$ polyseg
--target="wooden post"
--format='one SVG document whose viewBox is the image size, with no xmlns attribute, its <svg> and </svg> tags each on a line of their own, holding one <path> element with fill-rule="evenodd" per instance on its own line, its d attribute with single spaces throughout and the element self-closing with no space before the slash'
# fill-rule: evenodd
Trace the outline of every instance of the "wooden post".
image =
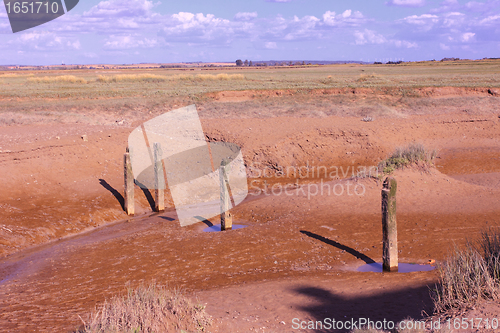
<svg viewBox="0 0 500 333">
<path fill-rule="evenodd" d="M 135 211 L 134 208 L 134 177 L 132 171 L 129 149 L 127 148 L 126 152 L 124 155 L 124 194 L 124 206 L 125 210 L 128 215 L 134 215 Z"/>
<path fill-rule="evenodd" d="M 226 160 L 223 160 L 219 169 L 220 183 L 220 189 L 221 211 L 221 231 L 228 230 L 232 230 L 232 216 L 229 210 L 230 208 L 230 195 L 228 189 L 229 184 L 228 183 L 228 179 L 225 167 L 230 163 Z"/>
<path fill-rule="evenodd" d="M 162 154 L 161 147 L 160 143 L 153 143 L 154 155 L 154 169 L 155 191 L 155 211 L 160 212 L 165 210 L 164 202 L 164 197 L 165 183 L 163 171 Z"/>
<path fill-rule="evenodd" d="M 398 257 L 397 234 L 396 211 L 396 201 L 397 181 L 392 177 L 387 177 L 383 183 L 382 196 L 382 215 L 383 237 L 383 271 L 388 272 L 398 272 Z"/>
</svg>

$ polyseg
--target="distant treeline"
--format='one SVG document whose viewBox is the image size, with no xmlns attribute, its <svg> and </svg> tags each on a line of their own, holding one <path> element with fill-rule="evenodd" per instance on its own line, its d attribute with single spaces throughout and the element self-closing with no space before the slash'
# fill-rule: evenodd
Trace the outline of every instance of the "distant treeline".
<svg viewBox="0 0 500 333">
<path fill-rule="evenodd" d="M 368 62 L 358 61 L 309 61 L 301 60 L 303 61 L 280 60 L 258 61 L 247 60 L 243 61 L 239 59 L 235 61 L 237 67 L 266 66 L 295 66 L 318 65 L 341 64 L 369 64 Z"/>
</svg>

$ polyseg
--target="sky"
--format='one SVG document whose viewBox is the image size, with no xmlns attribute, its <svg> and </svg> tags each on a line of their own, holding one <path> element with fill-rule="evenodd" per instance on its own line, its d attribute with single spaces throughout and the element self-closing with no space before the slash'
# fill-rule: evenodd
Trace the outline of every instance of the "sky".
<svg viewBox="0 0 500 333">
<path fill-rule="evenodd" d="M 230 1 L 226 0 L 150 0 L 81 0 L 75 8 L 61 17 L 37 27 L 12 34 L 5 6 L 0 5 L 0 64 L 36 65 L 69 64 L 114 64 L 200 62 L 233 62 L 237 59 L 257 61 L 262 60 L 310 60 L 401 61 L 439 60 L 445 57 L 455 57 L 463 59 L 479 59 L 487 57 L 500 57 L 500 0 L 469 1 L 453 0 L 263 0 Z"/>
</svg>

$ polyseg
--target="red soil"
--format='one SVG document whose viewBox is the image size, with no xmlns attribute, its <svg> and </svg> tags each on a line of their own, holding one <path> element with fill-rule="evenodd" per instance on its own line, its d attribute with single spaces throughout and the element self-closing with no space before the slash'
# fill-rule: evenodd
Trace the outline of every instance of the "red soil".
<svg viewBox="0 0 500 333">
<path fill-rule="evenodd" d="M 46 125 L 0 127 L 0 172 L 4 175 L 0 200 L 1 209 L 0 238 L 0 328 L 8 332 L 67 331 L 76 328 L 93 308 L 111 295 L 122 292 L 128 280 L 132 286 L 155 279 L 158 283 L 184 289 L 201 300 L 216 320 L 213 332 L 292 331 L 292 319 L 312 320 L 366 317 L 375 320 L 401 320 L 409 316 L 420 318 L 421 311 L 432 312 L 429 289 L 438 279 L 435 271 L 400 274 L 357 273 L 355 268 L 372 260 L 381 261 L 380 182 L 370 178 L 357 180 L 323 180 L 344 186 L 343 195 L 311 195 L 320 177 L 307 177 L 298 181 L 306 187 L 289 195 L 262 195 L 233 209 L 235 223 L 249 227 L 221 233 L 203 233 L 204 223 L 181 228 L 173 211 L 151 216 L 151 207 L 146 195 L 136 187 L 136 218 L 127 218 L 120 204 L 123 182 L 122 160 L 127 138 L 137 121 L 129 126 Z M 416 140 L 439 152 L 435 169 L 413 168 L 395 172 L 394 176 L 398 181 L 398 223 L 400 263 L 425 263 L 430 259 L 443 260 L 454 245 L 462 246 L 467 238 L 475 238 L 485 226 L 498 226 L 500 222 L 500 144 L 500 122 L 495 110 L 484 108 L 494 97 L 478 88 L 477 108 L 471 99 L 463 100 L 469 111 L 461 110 L 456 99 L 439 101 L 442 110 L 427 106 L 377 117 L 373 122 L 364 122 L 358 117 L 328 115 L 307 117 L 302 110 L 295 116 L 267 117 L 265 106 L 260 111 L 263 115 L 237 117 L 214 113 L 217 101 L 209 101 L 201 106 L 202 124 L 209 140 L 229 141 L 241 145 L 248 168 L 270 172 L 280 167 L 322 166 L 343 168 L 375 165 L 396 147 Z M 235 94 L 221 95 L 231 99 L 226 109 L 239 108 L 243 102 L 268 99 Z M 368 91 L 350 103 L 349 108 L 364 107 L 363 98 L 379 98 Z M 356 185 L 364 187 L 363 195 L 347 194 L 346 187 Z M 452 93 L 456 98 L 477 98 L 459 96 L 454 87 L 438 92 L 442 97 Z M 270 179 L 264 179 L 278 187 L 297 179 Z M 431 94 L 429 101 L 436 99 L 436 89 L 424 88 L 421 95 Z"/>
</svg>

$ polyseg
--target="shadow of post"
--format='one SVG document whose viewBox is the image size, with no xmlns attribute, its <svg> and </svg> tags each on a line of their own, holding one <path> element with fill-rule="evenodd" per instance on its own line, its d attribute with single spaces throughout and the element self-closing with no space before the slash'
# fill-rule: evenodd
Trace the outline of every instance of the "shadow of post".
<svg viewBox="0 0 500 333">
<path fill-rule="evenodd" d="M 369 257 L 351 248 L 341 244 L 337 242 L 316 234 L 308 231 L 302 230 L 300 232 L 312 238 L 316 239 L 325 243 L 329 245 L 331 245 L 341 250 L 343 250 L 359 259 L 363 260 L 363 261 L 368 264 L 372 264 L 376 262 L 375 261 Z"/>
<path fill-rule="evenodd" d="M 147 189 L 145 185 L 141 183 L 136 179 L 134 180 L 135 184 L 139 186 L 143 192 L 153 212 L 154 211 L 156 210 L 155 203 L 154 199 L 149 189 Z"/>
<path fill-rule="evenodd" d="M 200 216 L 194 216 L 194 218 L 198 219 L 202 222 L 206 224 L 208 227 L 212 227 L 214 226 L 213 223 L 208 220 L 207 219 Z"/>
<path fill-rule="evenodd" d="M 125 201 L 123 195 L 103 179 L 99 179 L 100 185 L 102 186 L 113 194 L 113 195 L 118 201 L 123 211 L 124 209 L 125 211 Z"/>
</svg>

